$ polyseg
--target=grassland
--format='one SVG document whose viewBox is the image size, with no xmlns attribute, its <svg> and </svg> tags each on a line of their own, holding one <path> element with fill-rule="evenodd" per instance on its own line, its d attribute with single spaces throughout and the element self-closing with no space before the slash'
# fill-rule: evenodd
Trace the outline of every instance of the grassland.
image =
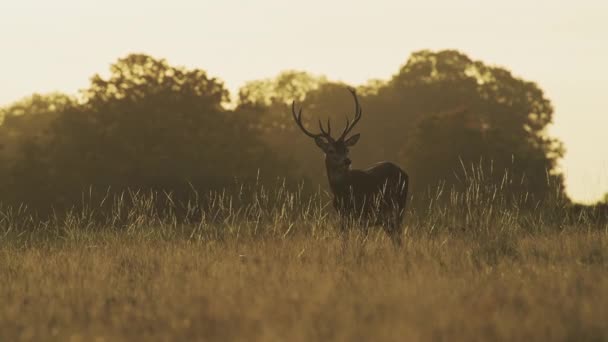
<svg viewBox="0 0 608 342">
<path fill-rule="evenodd" d="M 110 213 L 101 221 L 91 207 L 41 222 L 31 219 L 26 210 L 3 208 L 0 220 L 0 341 L 125 341 L 129 340 L 314 341 L 338 340 L 345 341 L 514 341 L 537 340 L 566 341 L 608 341 L 608 227 L 582 214 L 572 218 L 560 212 L 557 203 L 527 211 L 487 192 L 473 189 L 464 194 L 444 194 L 445 201 L 436 201 L 424 210 L 408 212 L 404 246 L 396 250 L 379 229 L 364 238 L 355 227 L 347 237 L 338 234 L 335 221 L 323 195 L 309 199 L 281 190 L 271 193 L 263 191 L 249 197 L 214 194 L 186 208 L 188 221 L 175 217 L 170 198 L 165 206 L 156 206 L 155 195 L 131 194 L 130 206 L 119 198 L 112 201 Z"/>
</svg>

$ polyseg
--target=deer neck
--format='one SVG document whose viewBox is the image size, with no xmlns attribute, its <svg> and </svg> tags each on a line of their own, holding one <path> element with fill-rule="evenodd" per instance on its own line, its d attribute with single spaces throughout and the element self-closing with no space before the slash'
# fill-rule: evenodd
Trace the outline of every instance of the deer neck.
<svg viewBox="0 0 608 342">
<path fill-rule="evenodd" d="M 326 166 L 327 174 L 329 182 L 331 188 L 334 192 L 338 191 L 343 188 L 347 188 L 349 179 L 350 168 L 340 168 L 333 165 L 326 159 Z"/>
</svg>

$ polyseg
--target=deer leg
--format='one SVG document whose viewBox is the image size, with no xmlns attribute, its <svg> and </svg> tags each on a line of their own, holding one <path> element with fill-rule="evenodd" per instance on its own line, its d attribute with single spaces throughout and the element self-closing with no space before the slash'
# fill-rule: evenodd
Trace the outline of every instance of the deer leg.
<svg viewBox="0 0 608 342">
<path fill-rule="evenodd" d="M 398 248 L 402 246 L 402 232 L 403 234 L 402 227 L 402 218 L 399 212 L 395 211 L 387 221 L 384 226 L 386 232 L 390 237 L 394 247 Z"/>
<path fill-rule="evenodd" d="M 362 227 L 361 234 L 361 245 L 364 246 L 367 242 L 367 241 L 370 237 L 370 231 L 371 225 L 369 222 L 365 222 Z"/>
<path fill-rule="evenodd" d="M 400 248 L 402 245 L 403 244 L 402 239 L 402 235 L 400 230 L 398 229 L 393 229 L 390 234 L 391 239 L 395 248 Z"/>
<path fill-rule="evenodd" d="M 339 231 L 338 233 L 340 237 L 341 243 L 341 251 L 344 255 L 347 249 L 348 243 L 349 224 L 350 224 L 348 216 L 343 213 L 344 212 L 339 212 Z"/>
<path fill-rule="evenodd" d="M 356 245 L 356 250 L 358 260 L 363 256 L 365 252 L 365 248 L 367 241 L 369 237 L 369 233 L 370 223 L 360 219 L 357 223 L 358 229 L 354 230 L 356 235 L 354 237 L 354 241 Z"/>
<path fill-rule="evenodd" d="M 348 218 L 344 217 L 345 216 L 340 216 L 339 224 L 340 234 L 343 235 L 347 233 L 348 229 Z"/>
</svg>

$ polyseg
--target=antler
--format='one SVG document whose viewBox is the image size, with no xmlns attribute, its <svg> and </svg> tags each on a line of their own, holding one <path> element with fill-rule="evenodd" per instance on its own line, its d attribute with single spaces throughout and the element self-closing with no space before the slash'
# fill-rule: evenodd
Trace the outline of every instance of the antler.
<svg viewBox="0 0 608 342">
<path fill-rule="evenodd" d="M 351 93 L 354 99 L 355 103 L 355 117 L 351 125 L 348 116 L 346 120 L 346 126 L 339 139 L 337 140 L 342 141 L 346 138 L 346 137 L 352 130 L 361 118 L 362 116 L 362 110 L 357 97 L 355 89 L 349 87 L 348 89 Z"/>
<path fill-rule="evenodd" d="M 334 141 L 331 136 L 331 126 L 329 118 L 327 124 L 327 130 L 326 132 L 320 119 L 319 121 L 319 127 L 322 133 L 316 134 L 310 132 L 303 126 L 302 121 L 302 109 L 301 107 L 296 115 L 295 108 L 295 100 L 292 103 L 292 114 L 295 122 L 306 135 L 312 138 L 323 137 L 328 138 L 326 139 Z"/>
</svg>

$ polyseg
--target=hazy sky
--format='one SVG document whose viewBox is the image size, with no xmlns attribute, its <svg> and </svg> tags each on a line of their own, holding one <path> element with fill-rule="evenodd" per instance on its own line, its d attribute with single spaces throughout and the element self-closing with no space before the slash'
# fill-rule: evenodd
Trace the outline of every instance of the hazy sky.
<svg viewBox="0 0 608 342">
<path fill-rule="evenodd" d="M 568 192 L 575 200 L 595 200 L 608 191 L 608 86 L 608 0 L 513 0 L 507 1 L 471 0 L 367 1 L 203 0 L 142 1 L 138 0 L 19 0 L 0 3 L 0 106 L 35 92 L 61 91 L 74 94 L 88 84 L 88 78 L 94 74 L 107 72 L 109 64 L 131 52 L 141 52 L 165 58 L 172 64 L 205 69 L 210 75 L 222 79 L 233 93 L 244 81 L 274 76 L 284 69 L 300 69 L 357 85 L 371 78 L 390 78 L 407 59 L 410 53 L 417 50 L 455 48 L 487 63 L 506 67 L 518 76 L 538 83 L 556 107 L 555 123 L 550 132 L 563 140 L 568 151 L 561 165 L 567 177 Z"/>
</svg>

